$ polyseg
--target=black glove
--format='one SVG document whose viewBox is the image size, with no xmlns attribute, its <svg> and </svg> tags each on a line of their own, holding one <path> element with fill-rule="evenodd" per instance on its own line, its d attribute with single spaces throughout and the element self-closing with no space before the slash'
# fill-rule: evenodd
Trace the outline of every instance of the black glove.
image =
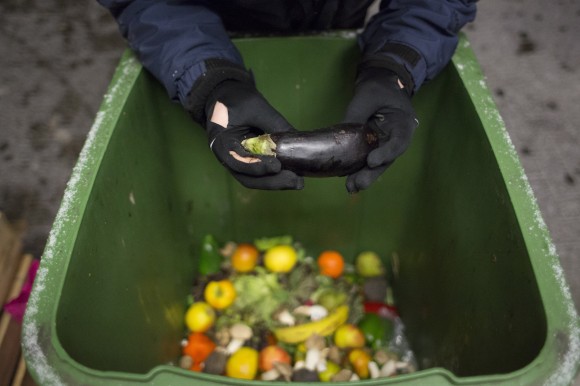
<svg viewBox="0 0 580 386">
<path fill-rule="evenodd" d="M 228 67 L 233 65 L 218 66 L 218 73 L 211 74 L 202 80 L 212 83 L 216 83 L 205 99 L 202 112 L 199 102 L 205 96 L 192 92 L 189 109 L 193 116 L 206 130 L 210 147 L 216 157 L 231 173 L 241 184 L 249 188 L 269 190 L 277 190 L 300 189 L 304 188 L 304 180 L 291 171 L 281 169 L 281 164 L 275 157 L 254 155 L 248 152 L 242 147 L 241 142 L 246 138 L 266 133 L 282 132 L 295 130 L 265 99 L 255 87 L 251 75 L 244 70 Z M 211 120 L 217 102 L 221 102 L 227 109 L 227 128 L 216 123 Z M 222 78 L 220 82 L 211 79 L 216 75 Z M 208 87 L 207 82 L 198 91 Z"/>
<path fill-rule="evenodd" d="M 407 76 L 401 76 L 401 72 L 396 73 L 389 68 L 370 66 L 363 62 L 359 67 L 355 87 L 354 95 L 347 108 L 344 122 L 361 123 L 367 123 L 379 133 L 379 146 L 368 155 L 367 164 L 363 169 L 347 177 L 346 186 L 349 193 L 354 193 L 367 188 L 405 151 L 410 144 L 413 133 L 418 124 L 410 97 L 412 86 L 409 80 L 410 76 L 402 66 L 400 70 L 405 72 Z M 399 79 L 407 81 L 406 87 L 402 87 Z"/>
</svg>

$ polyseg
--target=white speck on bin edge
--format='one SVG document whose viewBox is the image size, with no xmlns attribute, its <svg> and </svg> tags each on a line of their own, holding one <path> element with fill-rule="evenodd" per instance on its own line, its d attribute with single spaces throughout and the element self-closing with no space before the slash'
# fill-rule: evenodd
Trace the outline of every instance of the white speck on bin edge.
<svg viewBox="0 0 580 386">
<path fill-rule="evenodd" d="M 111 103 L 117 99 L 118 94 L 125 90 L 130 77 L 135 71 L 135 67 L 139 62 L 132 56 L 124 60 L 121 65 L 119 78 L 110 90 L 103 98 L 103 103 L 88 134 L 84 145 L 66 187 L 61 204 L 50 232 L 42 258 L 42 263 L 37 272 L 34 282 L 34 289 L 29 298 L 26 309 L 26 321 L 23 325 L 22 343 L 26 350 L 29 358 L 33 361 L 32 366 L 37 377 L 36 381 L 43 385 L 62 385 L 66 384 L 48 362 L 46 350 L 41 344 L 40 327 L 35 320 L 39 312 L 39 303 L 49 280 L 47 267 L 55 263 L 54 258 L 60 249 L 64 230 L 66 226 L 79 220 L 79 215 L 72 210 L 78 205 L 77 191 L 86 181 L 86 172 L 91 164 L 95 162 L 93 158 L 97 135 L 101 130 L 107 120 L 107 114 L 112 107 Z"/>
<path fill-rule="evenodd" d="M 524 190 L 531 204 L 534 215 L 534 224 L 527 229 L 536 237 L 543 239 L 547 247 L 547 253 L 551 262 L 550 266 L 562 295 L 565 300 L 566 312 L 569 319 L 568 332 L 567 350 L 559 357 L 558 368 L 553 371 L 550 377 L 546 380 L 545 385 L 566 385 L 572 383 L 576 375 L 576 369 L 580 360 L 580 321 L 562 268 L 560 264 L 555 245 L 550 238 L 547 226 L 543 218 L 538 204 L 529 181 L 521 164 L 515 147 L 507 130 L 504 122 L 488 90 L 484 79 L 477 80 L 480 76 L 474 76 L 475 65 L 470 61 L 466 63 L 455 62 L 455 65 L 462 78 L 469 86 L 471 96 L 475 101 L 477 97 L 484 95 L 479 101 L 484 108 L 483 113 L 492 122 L 496 123 L 495 127 L 500 130 L 507 147 L 503 153 L 512 159 L 514 165 L 518 165 L 519 180 L 514 180 L 520 188 Z M 466 49 L 469 45 L 466 39 L 464 46 Z M 508 185 L 512 185 L 512 180 L 507 180 Z"/>
</svg>

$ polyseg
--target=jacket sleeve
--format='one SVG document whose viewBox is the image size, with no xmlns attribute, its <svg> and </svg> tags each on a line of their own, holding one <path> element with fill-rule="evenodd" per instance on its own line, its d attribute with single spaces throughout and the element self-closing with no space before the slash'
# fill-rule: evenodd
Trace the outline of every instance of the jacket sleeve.
<svg viewBox="0 0 580 386">
<path fill-rule="evenodd" d="M 188 95 L 195 82 L 206 70 L 204 60 L 209 59 L 222 59 L 243 66 L 243 59 L 229 38 L 219 16 L 204 5 L 205 1 L 113 0 L 98 0 L 100 4 L 107 8 L 116 20 L 122 34 L 136 53 L 144 67 L 152 73 L 164 86 L 172 100 L 186 104 Z"/>
<path fill-rule="evenodd" d="M 476 11 L 476 0 L 382 0 L 380 5 L 379 12 L 371 18 L 361 35 L 359 42 L 364 54 L 368 57 L 379 57 L 386 58 L 404 66 L 411 76 L 413 91 L 417 91 L 424 82 L 434 78 L 450 60 L 458 43 L 458 33 L 465 24 L 475 19 Z"/>
</svg>

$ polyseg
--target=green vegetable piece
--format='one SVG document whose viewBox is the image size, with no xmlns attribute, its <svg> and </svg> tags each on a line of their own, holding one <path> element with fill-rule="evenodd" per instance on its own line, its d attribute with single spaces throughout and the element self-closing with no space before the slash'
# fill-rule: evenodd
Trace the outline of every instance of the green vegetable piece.
<svg viewBox="0 0 580 386">
<path fill-rule="evenodd" d="M 219 271 L 223 260 L 223 257 L 219 251 L 219 245 L 213 236 L 208 234 L 203 238 L 201 249 L 199 263 L 199 275 L 206 275 L 215 273 Z"/>
<path fill-rule="evenodd" d="M 359 329 L 362 331 L 368 344 L 375 350 L 388 348 L 388 346 L 393 334 L 393 325 L 392 321 L 373 313 L 366 313 L 358 324 Z"/>
<path fill-rule="evenodd" d="M 276 144 L 271 138 L 269 134 L 265 134 L 259 136 L 246 139 L 241 142 L 242 146 L 249 152 L 253 154 L 260 155 L 275 156 Z"/>
<path fill-rule="evenodd" d="M 256 267 L 255 271 L 255 275 L 239 275 L 234 280 L 234 286 L 238 295 L 233 305 L 228 308 L 232 311 L 243 316 L 244 320 L 250 325 L 261 324 L 269 327 L 274 325 L 272 318 L 273 313 L 283 304 L 288 300 L 289 294 L 279 283 L 277 274 L 268 272 L 262 267 Z"/>
<path fill-rule="evenodd" d="M 259 251 L 265 251 L 275 246 L 280 245 L 288 245 L 292 244 L 293 240 L 292 236 L 286 235 L 282 236 L 272 237 L 267 237 L 261 238 L 254 240 L 254 244 Z"/>
</svg>

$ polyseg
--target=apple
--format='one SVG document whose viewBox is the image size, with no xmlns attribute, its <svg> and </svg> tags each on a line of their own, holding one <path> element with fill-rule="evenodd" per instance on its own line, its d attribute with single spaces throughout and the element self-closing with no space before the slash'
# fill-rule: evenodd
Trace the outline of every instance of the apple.
<svg viewBox="0 0 580 386">
<path fill-rule="evenodd" d="M 335 332 L 334 339 L 335 345 L 340 348 L 360 348 L 364 347 L 365 343 L 365 337 L 362 331 L 356 326 L 352 324 L 346 324 L 341 325 Z"/>
</svg>

